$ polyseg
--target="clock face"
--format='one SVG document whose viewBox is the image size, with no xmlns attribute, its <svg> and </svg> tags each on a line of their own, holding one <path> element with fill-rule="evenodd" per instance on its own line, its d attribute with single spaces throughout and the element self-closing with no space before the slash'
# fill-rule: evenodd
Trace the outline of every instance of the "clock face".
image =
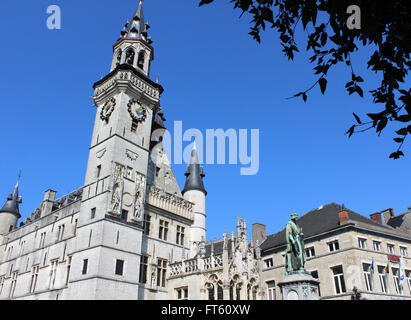
<svg viewBox="0 0 411 320">
<path fill-rule="evenodd" d="M 109 119 L 111 115 L 114 110 L 116 103 L 116 102 L 115 98 L 111 98 L 110 100 L 106 102 L 103 106 L 100 114 L 100 118 L 104 121 L 108 122 Z"/>
<path fill-rule="evenodd" d="M 145 106 L 140 102 L 134 99 L 131 99 L 128 104 L 128 111 L 131 117 L 135 122 L 140 123 L 144 122 L 146 118 L 147 114 L 147 112 Z"/>
</svg>

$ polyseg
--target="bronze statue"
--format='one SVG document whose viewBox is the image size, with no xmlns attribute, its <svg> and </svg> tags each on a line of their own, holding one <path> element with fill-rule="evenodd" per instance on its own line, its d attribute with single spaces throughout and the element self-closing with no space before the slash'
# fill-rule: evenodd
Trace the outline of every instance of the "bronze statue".
<svg viewBox="0 0 411 320">
<path fill-rule="evenodd" d="M 286 233 L 287 249 L 285 259 L 286 270 L 286 274 L 289 274 L 305 272 L 304 268 L 306 259 L 303 238 L 303 233 L 301 228 L 297 225 L 296 221 L 298 217 L 298 214 L 292 214 L 291 219 L 286 226 Z"/>
</svg>

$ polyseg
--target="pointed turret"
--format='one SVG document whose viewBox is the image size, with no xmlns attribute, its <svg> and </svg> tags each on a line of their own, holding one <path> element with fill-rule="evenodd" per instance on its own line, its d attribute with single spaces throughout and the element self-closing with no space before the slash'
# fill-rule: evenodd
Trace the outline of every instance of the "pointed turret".
<svg viewBox="0 0 411 320">
<path fill-rule="evenodd" d="M 185 186 L 182 192 L 183 196 L 187 191 L 196 190 L 204 192 L 205 196 L 207 193 L 204 187 L 203 180 L 205 176 L 204 172 L 203 167 L 199 165 L 198 155 L 195 142 L 194 141 L 194 146 L 191 154 L 191 158 L 190 163 L 187 167 L 185 174 L 186 178 Z"/>
<path fill-rule="evenodd" d="M 193 203 L 194 203 L 193 210 L 193 223 L 191 227 L 190 237 L 191 247 L 191 255 L 194 256 L 196 244 L 200 242 L 202 239 L 206 239 L 206 203 L 205 199 L 207 194 L 202 180 L 205 176 L 203 168 L 200 166 L 196 146 L 195 142 L 191 155 L 191 159 L 185 174 L 186 178 L 185 186 L 182 193 L 185 199 Z"/>
<path fill-rule="evenodd" d="M 20 196 L 18 190 L 19 182 L 18 180 L 11 194 L 7 198 L 6 202 L 0 211 L 0 234 L 3 234 L 9 232 L 14 228 L 16 228 L 18 220 L 21 217 L 18 205 L 22 203 L 22 197 Z"/>
</svg>

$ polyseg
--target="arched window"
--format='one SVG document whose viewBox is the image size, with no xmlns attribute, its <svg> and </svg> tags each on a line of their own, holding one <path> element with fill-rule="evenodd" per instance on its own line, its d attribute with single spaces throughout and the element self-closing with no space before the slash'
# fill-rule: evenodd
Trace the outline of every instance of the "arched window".
<svg viewBox="0 0 411 320">
<path fill-rule="evenodd" d="M 120 48 L 117 52 L 117 55 L 116 66 L 120 65 L 122 56 L 122 51 Z"/>
<path fill-rule="evenodd" d="M 137 66 L 142 69 L 144 69 L 145 57 L 145 53 L 143 50 L 139 52 Z"/>
<path fill-rule="evenodd" d="M 133 49 L 131 48 L 129 48 L 126 53 L 126 63 L 130 65 L 133 65 L 134 63 L 135 57 L 135 53 Z"/>
<path fill-rule="evenodd" d="M 208 300 L 215 300 L 214 287 L 214 285 L 213 284 L 209 284 L 208 287 Z"/>
<path fill-rule="evenodd" d="M 217 300 L 224 300 L 224 296 L 223 291 L 222 284 L 218 284 L 217 291 Z"/>
</svg>

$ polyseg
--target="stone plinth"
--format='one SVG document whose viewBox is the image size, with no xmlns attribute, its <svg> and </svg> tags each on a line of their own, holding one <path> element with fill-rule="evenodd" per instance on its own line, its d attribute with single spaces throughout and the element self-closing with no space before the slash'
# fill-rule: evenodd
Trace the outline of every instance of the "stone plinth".
<svg viewBox="0 0 411 320">
<path fill-rule="evenodd" d="M 278 284 L 281 289 L 283 300 L 319 300 L 319 281 L 307 273 L 296 273 L 294 274 L 288 274 L 284 277 L 283 281 Z"/>
</svg>

